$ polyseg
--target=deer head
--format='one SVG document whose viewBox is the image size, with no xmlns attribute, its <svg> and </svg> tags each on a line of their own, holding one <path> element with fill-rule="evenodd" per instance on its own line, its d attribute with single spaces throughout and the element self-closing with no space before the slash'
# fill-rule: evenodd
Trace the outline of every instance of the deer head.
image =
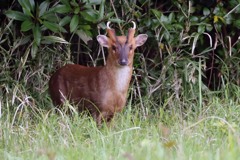
<svg viewBox="0 0 240 160">
<path fill-rule="evenodd" d="M 107 24 L 107 32 L 109 37 L 108 37 L 104 35 L 98 35 L 97 38 L 98 42 L 104 47 L 107 47 L 109 51 L 108 59 L 110 62 L 114 62 L 115 65 L 120 66 L 127 66 L 132 65 L 134 54 L 134 50 L 139 46 L 143 45 L 147 39 L 148 38 L 147 34 L 141 34 L 135 37 L 134 37 L 136 26 L 135 22 L 132 21 L 133 25 L 133 27 L 129 29 L 127 35 L 125 36 L 116 36 L 115 30 L 109 27 L 110 23 L 109 21 Z"/>
</svg>

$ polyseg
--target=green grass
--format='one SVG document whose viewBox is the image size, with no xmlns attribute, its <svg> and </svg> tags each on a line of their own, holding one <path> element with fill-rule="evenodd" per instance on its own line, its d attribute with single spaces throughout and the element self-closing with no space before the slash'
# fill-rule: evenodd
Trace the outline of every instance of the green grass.
<svg viewBox="0 0 240 160">
<path fill-rule="evenodd" d="M 118 159 L 136 160 L 179 159 L 200 159 L 233 160 L 240 159 L 240 141 L 239 137 L 240 111 L 240 105 L 232 100 L 222 100 L 218 98 L 212 98 L 203 108 L 201 113 L 198 114 L 190 109 L 184 113 L 180 110 L 182 104 L 179 102 L 171 101 L 174 107 L 165 110 L 161 109 L 155 113 L 149 113 L 145 120 L 140 112 L 137 112 L 133 106 L 127 106 L 125 110 L 116 116 L 110 126 L 104 126 L 97 128 L 95 123 L 92 119 L 85 115 L 74 115 L 72 118 L 64 114 L 57 114 L 53 111 L 43 110 L 38 110 L 37 114 L 32 114 L 31 108 L 24 109 L 16 115 L 15 119 L 13 119 L 15 113 L 3 114 L 0 121 L 1 128 L 0 133 L 0 159 L 83 159 L 101 159 L 105 160 Z"/>
</svg>

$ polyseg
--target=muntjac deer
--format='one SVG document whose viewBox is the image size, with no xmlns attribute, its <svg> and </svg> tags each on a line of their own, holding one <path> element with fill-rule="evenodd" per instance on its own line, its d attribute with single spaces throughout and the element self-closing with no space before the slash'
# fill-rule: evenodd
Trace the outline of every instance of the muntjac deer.
<svg viewBox="0 0 240 160">
<path fill-rule="evenodd" d="M 134 37 L 136 25 L 133 21 L 133 27 L 128 30 L 127 36 L 116 36 L 115 31 L 109 27 L 110 21 L 107 24 L 107 32 L 109 37 L 102 35 L 98 35 L 97 38 L 98 42 L 104 47 L 108 47 L 108 57 L 105 66 L 95 67 L 89 67 L 72 64 L 68 64 L 56 71 L 52 76 L 49 82 L 49 88 L 51 97 L 54 104 L 59 106 L 63 104 L 66 99 L 77 105 L 80 112 L 85 110 L 89 111 L 99 126 L 103 121 L 107 122 L 111 120 L 116 112 L 120 112 L 126 104 L 127 93 L 132 74 L 134 51 L 137 47 L 144 44 L 148 37 L 146 34 L 141 34 L 136 37 Z"/>
</svg>

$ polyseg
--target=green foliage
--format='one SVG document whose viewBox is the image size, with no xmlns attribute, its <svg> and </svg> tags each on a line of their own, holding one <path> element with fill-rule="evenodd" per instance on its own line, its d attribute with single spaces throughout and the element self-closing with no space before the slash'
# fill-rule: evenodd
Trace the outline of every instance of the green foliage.
<svg viewBox="0 0 240 160">
<path fill-rule="evenodd" d="M 10 79 L 14 82 L 12 87 L 3 79 L 5 89 L 14 92 L 13 86 L 17 85 L 18 81 L 32 75 L 31 80 L 28 79 L 21 84 L 32 86 L 33 88 L 26 88 L 32 91 L 39 97 L 36 91 L 39 89 L 34 80 L 38 79 L 45 75 L 44 82 L 37 82 L 42 85 L 41 89 L 47 91 L 47 82 L 54 69 L 72 61 L 90 66 L 102 64 L 105 59 L 104 50 L 98 46 L 95 38 L 98 33 L 105 34 L 106 22 L 109 20 L 117 24 L 112 23 L 118 35 L 126 32 L 129 27 L 132 20 L 137 21 L 137 29 L 136 34 L 143 33 L 147 33 L 149 37 L 148 43 L 137 49 L 134 64 L 134 72 L 131 89 L 134 92 L 128 97 L 136 100 L 133 105 L 140 107 L 143 113 L 148 114 L 144 107 L 154 100 L 158 105 L 153 105 L 152 109 L 156 111 L 168 101 L 169 97 L 175 98 L 179 101 L 185 101 L 187 96 L 189 102 L 194 103 L 198 102 L 199 106 L 192 108 L 195 111 L 201 111 L 203 104 L 203 98 L 209 98 L 211 89 L 216 96 L 225 97 L 224 90 L 229 86 L 238 88 L 240 72 L 239 55 L 240 50 L 239 37 L 239 26 L 240 6 L 238 0 L 222 1 L 216 1 L 212 0 L 207 3 L 203 3 L 206 1 L 181 1 L 177 0 L 167 1 L 137 0 L 124 1 L 126 0 L 114 1 L 87 0 L 81 1 L 73 0 L 47 1 L 19 0 L 14 3 L 20 6 L 11 5 L 5 13 L 8 19 L 2 24 L 1 47 L 0 51 L 3 56 L 2 61 L 3 65 L 7 66 L 0 74 L 9 76 L 5 79 Z M 35 74 L 40 66 L 44 66 L 40 75 Z M 26 94 L 32 94 L 27 89 Z M 7 92 L 3 91 L 4 97 Z M 232 91 L 231 95 L 236 95 Z"/>
<path fill-rule="evenodd" d="M 36 2 L 32 0 L 22 1 L 20 0 L 18 1 L 21 6 L 22 12 L 20 11 L 9 10 L 5 12 L 7 17 L 21 22 L 21 31 L 28 35 L 32 36 L 33 38 L 31 53 L 33 60 L 36 56 L 38 47 L 42 44 L 48 43 L 47 44 L 56 42 L 61 43 L 68 43 L 63 38 L 58 37 L 67 32 L 68 24 L 71 32 L 78 34 L 81 39 L 86 43 L 90 40 L 93 35 L 93 30 L 91 25 L 96 24 L 107 19 L 113 15 L 111 12 L 104 16 L 104 9 L 105 1 L 93 1 L 89 3 L 85 2 L 78 3 L 74 0 L 68 1 L 63 0 L 52 5 L 49 1 L 43 1 L 40 5 Z M 100 5 L 99 11 L 93 9 L 93 5 Z M 49 36 L 50 34 L 55 34 L 50 37 Z M 44 40 L 44 43 L 41 41 Z"/>
<path fill-rule="evenodd" d="M 20 0 L 18 1 L 22 8 L 23 12 L 11 10 L 6 11 L 5 15 L 12 19 L 16 20 L 21 21 L 21 30 L 22 32 L 27 32 L 27 34 L 28 35 L 33 36 L 33 41 L 31 44 L 31 54 L 32 58 L 35 58 L 42 39 L 48 40 L 50 42 L 57 42 L 53 40 L 55 39 L 47 39 L 49 38 L 43 36 L 47 29 L 53 32 L 54 32 L 66 31 L 62 26 L 58 25 L 57 17 L 56 17 L 54 12 L 50 11 L 49 8 L 50 3 L 47 1 L 43 1 L 40 5 L 36 2 L 33 0 Z M 66 43 L 63 39 L 61 42 Z M 31 30 L 31 33 L 28 32 L 27 31 Z M 30 43 L 30 38 L 29 41 Z"/>
<path fill-rule="evenodd" d="M 140 21 L 145 23 L 151 35 L 155 35 L 157 40 L 158 50 L 152 51 L 145 58 L 144 64 L 141 65 L 139 72 L 145 72 L 146 78 L 144 78 L 145 84 L 141 85 L 146 89 L 144 94 L 145 94 L 154 99 L 161 99 L 160 101 L 164 102 L 164 99 L 172 95 L 177 98 L 190 97 L 194 98 L 199 97 L 199 93 L 208 94 L 209 89 L 216 90 L 228 83 L 239 83 L 231 78 L 229 77 L 240 75 L 238 63 L 234 59 L 239 57 L 235 54 L 240 52 L 239 47 L 239 30 L 236 24 L 240 14 L 239 10 L 240 6 L 238 1 L 234 0 L 227 2 L 217 2 L 214 6 L 208 7 L 204 6 L 196 1 L 177 1 L 167 2 L 161 6 L 161 9 L 156 9 L 153 7 L 149 7 L 148 16 L 146 16 Z M 237 70 L 230 66 L 238 64 Z M 232 74 L 229 74 L 229 68 L 233 68 Z M 150 6 L 156 5 L 157 3 L 149 3 Z M 234 4 L 230 7 L 228 5 L 228 3 Z M 146 66 L 154 66 L 153 68 L 149 68 Z M 143 71 L 142 70 L 145 66 L 147 69 Z"/>
</svg>

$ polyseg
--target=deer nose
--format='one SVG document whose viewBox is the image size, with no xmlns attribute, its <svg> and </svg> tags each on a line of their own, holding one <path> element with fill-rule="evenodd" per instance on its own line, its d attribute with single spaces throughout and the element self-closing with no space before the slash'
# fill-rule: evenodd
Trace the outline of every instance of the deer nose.
<svg viewBox="0 0 240 160">
<path fill-rule="evenodd" d="M 125 59 L 121 59 L 120 61 L 119 59 L 119 64 L 122 66 L 126 66 L 128 63 L 129 62 Z"/>
</svg>

